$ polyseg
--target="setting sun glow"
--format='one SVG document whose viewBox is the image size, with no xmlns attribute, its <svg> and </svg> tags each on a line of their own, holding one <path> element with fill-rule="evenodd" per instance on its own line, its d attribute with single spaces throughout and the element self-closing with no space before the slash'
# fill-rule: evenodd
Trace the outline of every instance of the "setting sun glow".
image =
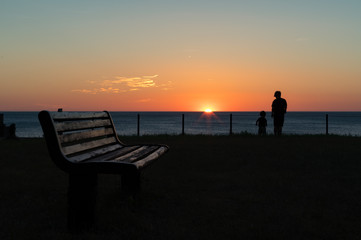
<svg viewBox="0 0 361 240">
<path fill-rule="evenodd" d="M 361 111 L 361 75 L 360 66 L 361 54 L 360 1 L 284 1 L 280 0 L 238 1 L 231 0 L 221 1 L 214 0 L 202 1 L 88 1 L 86 6 L 80 1 L 21 1 L 1 1 L 0 16 L 1 42 L 0 65 L 0 111 L 39 111 L 44 109 L 54 111 L 61 108 L 65 111 L 142 111 L 201 112 L 211 116 L 221 112 L 256 111 L 270 111 L 275 91 L 281 91 L 288 104 L 288 111 Z"/>
</svg>

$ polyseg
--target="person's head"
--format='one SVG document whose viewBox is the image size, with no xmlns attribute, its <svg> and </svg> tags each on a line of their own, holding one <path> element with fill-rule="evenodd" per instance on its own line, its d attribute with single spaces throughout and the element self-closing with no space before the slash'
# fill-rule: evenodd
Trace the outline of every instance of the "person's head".
<svg viewBox="0 0 361 240">
<path fill-rule="evenodd" d="M 261 111 L 260 114 L 261 117 L 265 117 L 266 116 L 266 112 L 265 111 Z"/>
<path fill-rule="evenodd" d="M 281 97 L 281 92 L 279 91 L 277 91 L 274 93 L 274 97 L 279 98 Z"/>
</svg>

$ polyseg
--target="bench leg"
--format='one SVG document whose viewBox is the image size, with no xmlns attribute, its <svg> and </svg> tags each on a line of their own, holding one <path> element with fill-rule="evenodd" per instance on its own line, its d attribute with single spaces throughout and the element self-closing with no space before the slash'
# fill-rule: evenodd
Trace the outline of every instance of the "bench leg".
<svg viewBox="0 0 361 240">
<path fill-rule="evenodd" d="M 140 181 L 140 172 L 136 171 L 138 172 L 128 173 L 126 173 L 121 175 L 121 187 L 122 193 L 126 194 L 130 194 L 134 195 L 139 191 L 141 186 Z"/>
<path fill-rule="evenodd" d="M 69 176 L 68 201 L 68 227 L 71 232 L 81 232 L 82 230 L 91 228 L 94 224 L 95 218 L 95 207 L 97 187 L 97 174 L 88 174 L 70 173 Z"/>
</svg>

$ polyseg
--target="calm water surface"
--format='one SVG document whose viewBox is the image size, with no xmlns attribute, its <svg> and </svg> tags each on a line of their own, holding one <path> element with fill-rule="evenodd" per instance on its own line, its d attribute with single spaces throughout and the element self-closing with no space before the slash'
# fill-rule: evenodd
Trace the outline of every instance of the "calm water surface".
<svg viewBox="0 0 361 240">
<path fill-rule="evenodd" d="M 232 132 L 237 133 L 246 132 L 256 134 L 258 129 L 255 123 L 259 116 L 259 112 L 218 112 L 207 114 L 199 112 L 111 112 L 112 117 L 118 134 L 123 135 L 137 135 L 137 115 L 140 114 L 140 134 L 181 134 L 182 130 L 182 114 L 184 114 L 185 126 L 185 134 L 205 134 L 209 135 L 224 134 L 229 134 L 230 130 L 230 114 L 232 114 Z M 329 117 L 329 134 L 361 136 L 361 112 L 288 112 L 285 117 L 284 134 L 325 134 L 326 130 L 326 113 Z M 16 135 L 20 137 L 42 137 L 42 131 L 37 116 L 38 112 L 0 112 L 4 114 L 4 123 L 9 126 L 12 122 L 16 124 Z M 272 135 L 273 129 L 273 121 L 269 112 L 265 115 L 268 121 L 267 133 Z"/>
</svg>

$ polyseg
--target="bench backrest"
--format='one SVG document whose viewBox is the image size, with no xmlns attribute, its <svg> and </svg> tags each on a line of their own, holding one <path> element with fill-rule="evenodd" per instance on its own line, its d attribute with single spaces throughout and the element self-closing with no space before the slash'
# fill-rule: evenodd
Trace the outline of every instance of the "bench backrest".
<svg viewBox="0 0 361 240">
<path fill-rule="evenodd" d="M 67 171 L 70 163 L 66 160 L 75 156 L 80 155 L 84 156 L 88 152 L 94 152 L 94 150 L 108 146 L 117 145 L 121 144 L 117 137 L 113 122 L 109 113 L 105 111 L 103 112 L 53 112 L 43 111 L 39 113 L 39 120 L 43 129 L 45 139 L 46 139 L 49 151 L 55 163 L 63 170 Z"/>
</svg>

